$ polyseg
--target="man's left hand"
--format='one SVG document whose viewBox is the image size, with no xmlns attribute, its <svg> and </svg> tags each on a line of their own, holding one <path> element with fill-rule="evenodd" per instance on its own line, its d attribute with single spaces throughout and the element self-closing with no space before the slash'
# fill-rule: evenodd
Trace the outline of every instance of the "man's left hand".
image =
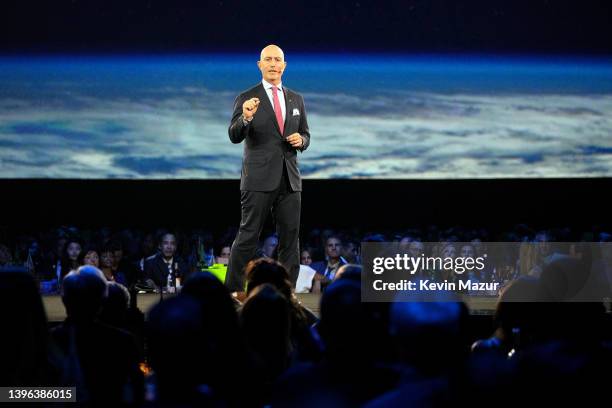
<svg viewBox="0 0 612 408">
<path fill-rule="evenodd" d="M 303 145 L 303 140 L 300 134 L 298 133 L 294 133 L 290 135 L 285 139 L 291 144 L 292 147 L 297 148 L 301 148 Z"/>
</svg>

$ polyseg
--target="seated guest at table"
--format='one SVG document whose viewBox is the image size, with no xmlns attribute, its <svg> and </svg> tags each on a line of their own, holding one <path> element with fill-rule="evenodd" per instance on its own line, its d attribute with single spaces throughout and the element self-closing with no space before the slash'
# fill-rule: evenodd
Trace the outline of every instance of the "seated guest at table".
<svg viewBox="0 0 612 408">
<path fill-rule="evenodd" d="M 145 279 L 152 281 L 159 288 L 167 286 L 169 279 L 176 287 L 187 278 L 190 272 L 188 266 L 176 255 L 177 249 L 177 242 L 176 237 L 173 233 L 165 232 L 160 235 L 159 242 L 159 253 L 146 259 L 144 265 L 144 273 Z"/>
<path fill-rule="evenodd" d="M 157 252 L 156 243 L 156 239 L 154 233 L 147 233 L 142 240 L 140 247 L 139 258 L 137 265 L 140 271 L 144 271 L 144 263 L 147 258 L 154 256 Z"/>
<path fill-rule="evenodd" d="M 60 276 L 63 276 L 61 272 L 62 266 L 63 251 L 67 240 L 66 236 L 60 235 L 49 244 L 49 248 L 42 251 L 42 262 L 36 270 L 36 276 L 41 282 L 41 290 L 45 293 L 53 293 L 57 290 Z"/>
<path fill-rule="evenodd" d="M 358 264 L 361 263 L 360 250 L 360 245 L 358 241 L 352 240 L 345 240 L 342 247 L 341 252 L 341 257 L 348 263 Z"/>
<path fill-rule="evenodd" d="M 128 285 L 124 274 L 120 271 L 113 269 L 114 261 L 114 252 L 111 246 L 107 245 L 101 250 L 100 264 L 100 268 L 108 282 L 115 282 L 119 283 L 123 285 Z"/>
<path fill-rule="evenodd" d="M 268 403 L 273 383 L 291 364 L 293 349 L 291 339 L 291 308 L 287 299 L 271 284 L 263 284 L 256 287 L 251 293 L 241 310 L 240 319 L 247 346 L 254 359 L 257 377 L 263 382 L 264 394 L 263 400 Z"/>
<path fill-rule="evenodd" d="M 231 254 L 231 246 L 227 245 L 222 245 L 219 251 L 219 255 L 215 258 L 215 263 L 227 265 Z"/>
<path fill-rule="evenodd" d="M 138 366 L 142 358 L 133 336 L 124 331 L 98 322 L 97 318 L 108 294 L 107 281 L 100 270 L 92 266 L 86 265 L 68 274 L 64 279 L 62 287 L 62 300 L 66 309 L 67 319 L 52 331 L 52 338 L 65 355 L 65 369 L 63 382 L 67 385 L 76 386 L 77 401 L 87 402 L 95 406 L 114 406 L 122 404 L 138 404 L 143 399 L 143 378 Z"/>
<path fill-rule="evenodd" d="M 312 250 L 308 247 L 304 247 L 301 252 L 300 255 L 300 264 L 302 265 L 309 266 L 313 263 L 312 256 Z"/>
<path fill-rule="evenodd" d="M 318 320 L 314 314 L 300 303 L 292 291 L 292 287 L 287 270 L 282 264 L 277 261 L 264 258 L 260 258 L 249 262 L 245 269 L 245 273 L 247 281 L 247 286 L 246 293 L 248 298 L 259 285 L 266 284 L 270 284 L 276 288 L 289 302 L 291 313 L 291 339 L 298 359 L 314 359 L 318 358 L 319 350 L 318 346 L 314 340 L 310 331 L 310 326 Z"/>
<path fill-rule="evenodd" d="M 79 265 L 90 265 L 98 268 L 100 267 L 99 262 L 99 255 L 97 250 L 93 247 L 89 247 L 80 252 L 79 259 Z"/>
<path fill-rule="evenodd" d="M 317 272 L 313 278 L 312 293 L 321 293 L 325 288 L 334 278 L 336 273 L 341 266 L 348 263 L 341 255 L 342 246 L 342 242 L 337 236 L 331 236 L 327 238 L 325 246 L 325 255 L 326 261 L 313 262 L 310 266 Z"/>
<path fill-rule="evenodd" d="M 316 273 L 316 271 L 310 266 L 312 263 L 312 251 L 309 247 L 304 247 L 300 252 L 300 262 L 298 278 L 296 282 L 295 291 L 297 293 L 310 293 L 312 289 L 313 279 Z"/>
<path fill-rule="evenodd" d="M 82 244 L 80 240 L 76 238 L 70 238 L 66 240 L 64 247 L 62 251 L 61 267 L 60 276 L 57 277 L 60 281 L 71 271 L 79 269 L 79 257 L 82 251 Z"/>
<path fill-rule="evenodd" d="M 142 278 L 142 274 L 136 262 L 132 262 L 125 256 L 125 252 L 123 246 L 119 240 L 114 240 L 109 242 L 109 246 L 113 253 L 113 263 L 112 267 L 114 276 L 120 274 L 124 277 L 124 282 L 120 282 L 126 286 L 126 287 L 131 288 L 138 280 Z"/>
</svg>

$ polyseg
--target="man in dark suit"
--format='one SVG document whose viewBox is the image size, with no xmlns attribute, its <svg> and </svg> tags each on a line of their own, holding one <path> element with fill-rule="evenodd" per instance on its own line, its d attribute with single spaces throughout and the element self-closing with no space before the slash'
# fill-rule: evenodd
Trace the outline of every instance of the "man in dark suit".
<svg viewBox="0 0 612 408">
<path fill-rule="evenodd" d="M 168 285 L 168 280 L 174 287 L 178 286 L 177 278 L 182 282 L 188 277 L 190 270 L 186 263 L 178 259 L 176 255 L 177 243 L 175 235 L 171 233 L 164 233 L 160 236 L 159 245 L 160 252 L 148 258 L 144 262 L 144 273 L 145 279 L 152 280 L 159 289 Z"/>
<path fill-rule="evenodd" d="M 335 278 L 337 273 L 341 266 L 348 264 L 348 262 L 341 256 L 342 242 L 337 236 L 331 236 L 326 240 L 325 247 L 325 261 L 314 262 L 310 265 L 316 272 L 313 278 L 313 282 L 311 292 L 315 293 L 319 293 L 327 287 Z"/>
<path fill-rule="evenodd" d="M 241 177 L 241 221 L 238 233 L 232 247 L 226 283 L 231 291 L 244 292 L 244 267 L 255 255 L 259 237 L 268 213 L 272 212 L 279 240 L 278 252 L 279 260 L 287 269 L 295 285 L 299 270 L 299 231 L 301 204 L 301 179 L 298 167 L 297 152 L 303 152 L 310 144 L 310 135 L 302 96 L 286 88 L 280 81 L 286 65 L 283 52 L 277 45 L 269 45 L 262 50 L 258 66 L 262 74 L 262 82 L 236 97 L 228 136 L 233 143 L 245 141 Z"/>
</svg>

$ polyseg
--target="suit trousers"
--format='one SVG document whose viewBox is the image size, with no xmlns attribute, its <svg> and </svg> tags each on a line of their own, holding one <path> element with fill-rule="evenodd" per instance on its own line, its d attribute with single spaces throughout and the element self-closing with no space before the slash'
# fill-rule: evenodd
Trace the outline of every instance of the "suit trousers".
<svg viewBox="0 0 612 408">
<path fill-rule="evenodd" d="M 292 191 L 288 178 L 286 168 L 284 164 L 280 185 L 276 190 L 268 192 L 250 191 L 241 191 L 241 221 L 238 233 L 232 245 L 225 285 L 232 291 L 245 291 L 245 280 L 244 269 L 249 261 L 255 257 L 260 236 L 268 214 L 272 214 L 279 240 L 278 253 L 278 260 L 286 267 L 293 285 L 295 286 L 299 271 L 299 234 L 301 203 L 301 191 Z"/>
</svg>

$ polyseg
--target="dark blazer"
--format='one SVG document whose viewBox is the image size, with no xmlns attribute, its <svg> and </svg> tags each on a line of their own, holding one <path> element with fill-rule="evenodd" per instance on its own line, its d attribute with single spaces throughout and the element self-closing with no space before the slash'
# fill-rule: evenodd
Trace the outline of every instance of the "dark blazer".
<svg viewBox="0 0 612 408">
<path fill-rule="evenodd" d="M 158 254 L 146 259 L 144 263 L 144 273 L 145 279 L 151 279 L 159 287 L 166 286 L 167 282 L 168 270 L 167 264 L 163 261 L 163 257 L 161 253 Z M 175 255 L 173 260 L 172 267 L 175 276 L 179 277 L 183 283 L 190 273 L 189 266 Z"/>
<path fill-rule="evenodd" d="M 328 265 L 328 261 L 316 261 L 318 262 L 314 262 L 309 266 L 313 269 L 318 273 L 322 275 L 324 275 Z M 339 262 L 338 269 L 342 266 L 347 264 L 347 262 L 342 258 L 341 257 Z"/>
<path fill-rule="evenodd" d="M 279 187 L 284 161 L 286 165 L 288 177 L 293 191 L 302 191 L 300 172 L 298 168 L 297 150 L 303 151 L 309 146 L 310 136 L 304 104 L 303 97 L 282 85 L 286 106 L 286 114 L 284 126 L 284 134 L 281 135 L 272 105 L 261 82 L 252 88 L 242 93 L 236 98 L 231 123 L 228 131 L 230 140 L 234 143 L 245 141 L 241 176 L 241 191 L 272 191 Z M 242 117 L 242 106 L 245 101 L 256 96 L 260 101 L 258 109 L 250 123 L 245 126 Z M 301 149 L 295 149 L 284 139 L 288 136 L 297 132 L 303 137 L 304 145 Z"/>
</svg>

